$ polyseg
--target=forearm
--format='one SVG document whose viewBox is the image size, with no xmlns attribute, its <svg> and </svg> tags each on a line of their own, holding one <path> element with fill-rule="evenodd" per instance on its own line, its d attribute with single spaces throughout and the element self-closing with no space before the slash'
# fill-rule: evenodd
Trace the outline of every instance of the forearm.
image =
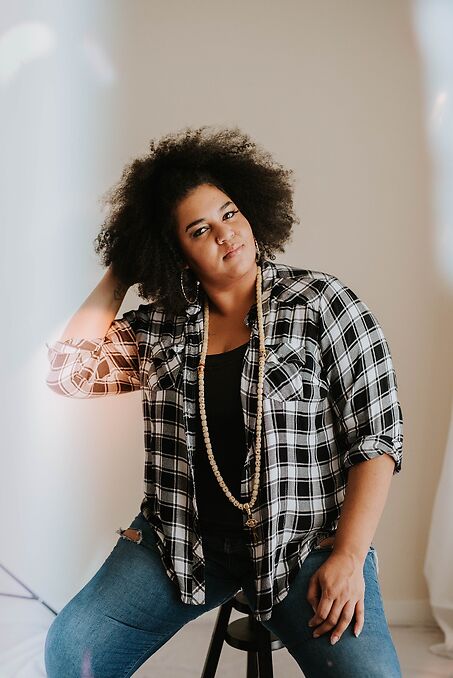
<svg viewBox="0 0 453 678">
<path fill-rule="evenodd" d="M 122 284 L 114 274 L 110 265 L 98 284 L 71 318 L 60 337 L 60 342 L 70 338 L 84 338 L 88 339 L 103 338 L 106 334 L 120 307 L 128 288 Z"/>
<path fill-rule="evenodd" d="M 363 563 L 365 559 L 372 541 L 386 502 L 394 468 L 394 460 L 387 454 L 383 454 L 378 457 L 364 461 L 349 468 L 347 486 L 334 541 L 333 552 L 347 553 L 352 559 Z"/>
</svg>

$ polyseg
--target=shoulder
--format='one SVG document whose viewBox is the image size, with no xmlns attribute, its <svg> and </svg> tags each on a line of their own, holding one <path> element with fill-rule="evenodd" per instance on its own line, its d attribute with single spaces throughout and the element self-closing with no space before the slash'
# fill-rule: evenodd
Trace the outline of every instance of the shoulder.
<svg viewBox="0 0 453 678">
<path fill-rule="evenodd" d="M 320 304 L 329 300 L 334 300 L 336 296 L 344 297 L 353 300 L 359 299 L 356 294 L 350 289 L 346 283 L 333 274 L 325 271 L 303 268 L 280 263 L 274 263 L 275 271 L 275 282 L 272 295 L 280 301 L 291 302 L 301 301 L 319 308 Z"/>
<path fill-rule="evenodd" d="M 145 304 L 140 304 L 138 308 L 129 310 L 123 313 L 120 319 L 119 317 L 117 320 L 127 321 L 135 330 L 139 329 L 139 326 L 144 323 L 149 324 L 150 318 L 154 311 L 154 304 L 150 303 Z"/>
<path fill-rule="evenodd" d="M 124 324 L 132 329 L 138 344 L 142 344 L 148 347 L 164 344 L 171 345 L 181 337 L 184 332 L 184 327 L 187 316 L 181 315 L 176 315 L 167 309 L 155 302 L 139 304 L 138 308 L 125 312 L 120 320 L 115 321 L 119 324 Z"/>
<path fill-rule="evenodd" d="M 168 317 L 168 313 L 161 307 L 152 302 L 150 303 L 141 303 L 137 308 L 124 312 L 122 316 L 114 321 L 118 327 L 123 324 L 130 327 L 138 338 L 141 336 L 146 338 L 148 342 L 153 339 L 158 339 L 163 325 Z"/>
</svg>

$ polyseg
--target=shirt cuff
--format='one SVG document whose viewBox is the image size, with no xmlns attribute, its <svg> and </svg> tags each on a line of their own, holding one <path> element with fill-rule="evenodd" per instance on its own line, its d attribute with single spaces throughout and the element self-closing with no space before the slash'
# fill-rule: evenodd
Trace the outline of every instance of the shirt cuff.
<svg viewBox="0 0 453 678">
<path fill-rule="evenodd" d="M 344 468 L 346 469 L 365 460 L 372 459 L 385 453 L 390 455 L 395 460 L 395 466 L 393 475 L 400 472 L 402 465 L 402 440 L 398 438 L 392 438 L 389 436 L 381 434 L 364 436 L 355 441 L 346 454 L 344 458 Z"/>
<path fill-rule="evenodd" d="M 101 347 L 105 340 L 105 338 L 90 339 L 74 338 L 70 338 L 64 341 L 57 340 L 50 343 L 45 342 L 49 355 L 52 355 L 56 353 L 64 354 L 75 353 L 82 351 L 94 352 Z"/>
</svg>

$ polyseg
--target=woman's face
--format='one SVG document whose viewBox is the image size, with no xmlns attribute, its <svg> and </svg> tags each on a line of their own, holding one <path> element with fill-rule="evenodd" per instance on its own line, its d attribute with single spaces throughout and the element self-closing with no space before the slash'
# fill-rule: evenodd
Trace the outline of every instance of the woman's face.
<svg viewBox="0 0 453 678">
<path fill-rule="evenodd" d="M 250 224 L 234 202 L 221 190 L 210 184 L 203 184 L 198 186 L 180 201 L 175 211 L 177 223 L 177 236 L 187 265 L 193 270 L 200 282 L 218 286 L 242 277 L 256 267 L 255 257 L 256 253 L 254 237 Z M 232 254 L 227 254 L 232 248 L 236 248 Z"/>
</svg>

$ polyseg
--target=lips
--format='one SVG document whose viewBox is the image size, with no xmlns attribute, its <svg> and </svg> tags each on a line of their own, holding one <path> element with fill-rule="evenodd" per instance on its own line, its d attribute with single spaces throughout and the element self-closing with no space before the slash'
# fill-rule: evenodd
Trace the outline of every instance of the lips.
<svg viewBox="0 0 453 678">
<path fill-rule="evenodd" d="M 233 248 L 232 248 L 225 254 L 223 258 L 225 258 L 234 253 L 238 251 L 243 245 L 240 245 Z"/>
</svg>

